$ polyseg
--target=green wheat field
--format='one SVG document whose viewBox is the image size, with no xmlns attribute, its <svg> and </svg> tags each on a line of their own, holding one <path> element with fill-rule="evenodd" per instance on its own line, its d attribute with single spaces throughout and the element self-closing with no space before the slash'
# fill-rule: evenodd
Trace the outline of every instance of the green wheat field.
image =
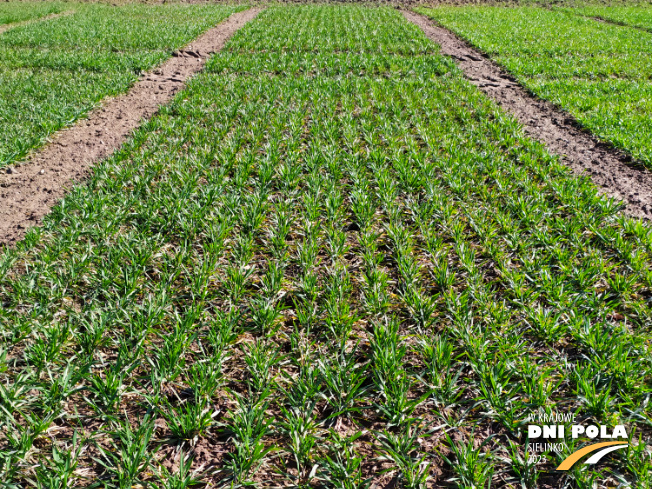
<svg viewBox="0 0 652 489">
<path fill-rule="evenodd" d="M 116 153 L 97 163 L 17 246 L 0 248 L 0 488 L 288 488 L 652 488 L 652 229 L 648 221 L 627 217 L 623 204 L 603 196 L 587 177 L 578 177 L 476 87 L 394 4 L 263 4 L 257 17 L 242 27 L 169 104 L 140 126 Z M 0 167 L 10 168 L 109 97 L 127 91 L 137 79 L 201 33 L 251 5 L 22 2 L 0 3 L 0 93 Z M 419 6 L 415 10 L 458 35 L 499 64 L 533 94 L 567 111 L 590 133 L 630 155 L 642 166 L 652 167 L 652 7 L 644 5 Z M 564 436 L 562 450 L 531 451 L 527 434 L 533 415 L 571 413 L 579 425 L 625 426 L 628 446 L 591 465 L 580 463 L 563 472 L 554 470 L 572 452 L 599 440 Z"/>
</svg>

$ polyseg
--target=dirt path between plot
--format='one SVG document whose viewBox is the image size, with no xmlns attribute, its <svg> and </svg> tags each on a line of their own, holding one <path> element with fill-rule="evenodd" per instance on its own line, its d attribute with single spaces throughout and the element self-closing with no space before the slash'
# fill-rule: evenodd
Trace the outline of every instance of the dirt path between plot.
<svg viewBox="0 0 652 489">
<path fill-rule="evenodd" d="M 562 156 L 562 161 L 576 173 L 587 175 L 608 195 L 626 203 L 625 213 L 637 217 L 652 219 L 652 172 L 634 165 L 630 156 L 599 141 L 592 135 L 582 131 L 576 120 L 550 103 L 532 96 L 503 69 L 448 30 L 438 26 L 425 16 L 409 11 L 402 11 L 405 18 L 420 27 L 427 37 L 441 46 L 441 53 L 454 58 L 469 80 L 483 91 L 503 108 L 515 116 L 524 127 L 529 136 L 544 143 L 551 152 Z"/>
<path fill-rule="evenodd" d="M 34 19 L 31 19 L 19 22 L 16 22 L 8 24 L 0 25 L 0 34 L 1 34 L 11 29 L 35 23 L 53 19 L 73 14 L 76 11 L 66 11 L 59 13 L 53 14 L 49 14 L 45 16 Z"/>
<path fill-rule="evenodd" d="M 261 9 L 255 8 L 236 13 L 192 42 L 159 67 L 146 74 L 125 94 L 105 102 L 102 107 L 92 112 L 87 119 L 80 120 L 72 127 L 56 133 L 49 144 L 22 163 L 6 169 L 0 176 L 0 244 L 11 245 L 23 237 L 29 227 L 37 225 L 73 183 L 84 178 L 90 166 L 108 156 L 121 146 L 133 130 L 138 127 L 143 119 L 149 118 L 156 113 L 158 107 L 170 101 L 176 92 L 183 88 L 187 79 L 202 69 L 211 54 L 221 49 L 229 38 L 245 24 L 255 18 Z"/>
<path fill-rule="evenodd" d="M 607 19 L 599 16 L 583 16 L 583 17 L 602 23 L 622 27 L 634 29 L 648 34 L 652 33 L 652 31 L 648 28 L 637 26 L 614 20 Z M 582 15 L 580 14 L 574 14 L 577 15 Z"/>
</svg>

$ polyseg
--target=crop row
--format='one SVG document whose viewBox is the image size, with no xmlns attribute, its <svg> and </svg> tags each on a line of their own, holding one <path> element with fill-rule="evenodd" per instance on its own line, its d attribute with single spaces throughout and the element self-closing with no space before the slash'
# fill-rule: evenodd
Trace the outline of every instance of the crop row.
<svg viewBox="0 0 652 489">
<path fill-rule="evenodd" d="M 603 140 L 608 141 L 625 150 L 648 166 L 652 165 L 652 130 L 650 96 L 652 85 L 649 79 L 652 33 L 601 22 L 569 12 L 530 7 L 516 8 L 466 7 L 460 9 L 447 7 L 432 9 L 417 9 L 453 31 L 487 54 L 508 70 L 527 88 L 539 97 L 551 101 L 569 112 L 583 125 Z"/>
<path fill-rule="evenodd" d="M 0 167 L 23 157 L 31 150 L 41 145 L 52 133 L 82 117 L 105 97 L 123 92 L 138 79 L 141 72 L 159 63 L 171 55 L 172 51 L 182 46 L 241 7 L 181 5 L 167 6 L 128 5 L 116 7 L 100 4 L 72 5 L 68 9 L 75 9 L 74 14 L 13 28 L 0 36 Z"/>
<path fill-rule="evenodd" d="M 125 148 L 96 166 L 86 185 L 76 187 L 17 248 L 0 255 L 0 336 L 5 347 L 0 366 L 0 474 L 6 481 L 43 486 L 60 479 L 72 484 L 98 480 L 108 487 L 187 487 L 197 480 L 223 485 L 367 487 L 369 480 L 412 488 L 452 485 L 463 488 L 502 484 L 589 487 L 615 480 L 642 488 L 651 485 L 650 418 L 647 408 L 652 370 L 649 347 L 652 232 L 648 225 L 617 213 L 620 205 L 601 196 L 588 180 L 578 179 L 468 82 L 418 30 L 393 9 L 339 6 L 270 7 L 244 27 L 172 103 L 137 131 Z M 614 454 L 598 468 L 579 465 L 565 475 L 545 474 L 569 453 L 547 452 L 540 467 L 529 461 L 524 430 L 527 417 L 537 411 L 574 413 L 580 422 L 627 425 L 632 446 Z M 437 71 L 408 67 L 407 53 L 416 53 Z M 306 48 L 319 62 L 309 65 Z M 569 452 L 581 442 L 568 439 Z"/>
<path fill-rule="evenodd" d="M 628 26 L 636 27 L 647 30 L 652 31 L 652 9 L 647 5 L 628 5 L 609 6 L 587 5 L 587 6 L 564 9 L 572 13 L 600 19 Z"/>
<path fill-rule="evenodd" d="M 61 13 L 65 8 L 65 4 L 58 2 L 8 2 L 0 5 L 0 26 L 35 19 L 49 15 Z"/>
</svg>

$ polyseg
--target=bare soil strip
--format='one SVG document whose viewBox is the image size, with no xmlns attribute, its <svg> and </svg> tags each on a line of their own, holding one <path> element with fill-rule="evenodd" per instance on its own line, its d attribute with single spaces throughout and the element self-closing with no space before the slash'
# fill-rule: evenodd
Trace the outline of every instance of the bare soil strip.
<svg viewBox="0 0 652 489">
<path fill-rule="evenodd" d="M 14 28 L 23 26 L 37 22 L 40 22 L 57 18 L 73 14 L 75 12 L 71 10 L 72 11 L 66 11 L 59 13 L 55 14 L 51 14 L 41 17 L 20 22 L 16 22 L 2 25 L 0 25 L 0 34 Z"/>
<path fill-rule="evenodd" d="M 576 173 L 587 175 L 600 187 L 605 194 L 626 203 L 625 212 L 630 216 L 652 219 L 652 173 L 633 162 L 630 156 L 600 141 L 592 135 L 582 130 L 575 119 L 549 102 L 538 99 L 517 83 L 514 78 L 480 52 L 470 46 L 447 29 L 437 26 L 425 16 L 409 11 L 403 11 L 404 16 L 423 30 L 427 37 L 440 45 L 442 54 L 453 57 L 469 80 L 505 109 L 515 116 L 524 127 L 528 135 L 544 143 L 551 152 L 562 156 L 562 161 Z"/>
<path fill-rule="evenodd" d="M 80 121 L 70 128 L 56 133 L 49 144 L 22 163 L 6 169 L 6 173 L 0 175 L 0 244 L 11 245 L 22 238 L 30 227 L 37 225 L 40 221 L 66 192 L 67 188 L 74 182 L 82 179 L 93 164 L 108 156 L 121 146 L 133 130 L 139 126 L 141 121 L 154 115 L 160 106 L 170 101 L 176 92 L 182 89 L 187 79 L 202 69 L 211 54 L 221 49 L 229 38 L 246 23 L 256 17 L 260 9 L 254 8 L 233 15 L 192 42 L 159 67 L 146 74 L 125 94 L 106 101 L 102 107 L 92 112 L 88 118 Z"/>
</svg>

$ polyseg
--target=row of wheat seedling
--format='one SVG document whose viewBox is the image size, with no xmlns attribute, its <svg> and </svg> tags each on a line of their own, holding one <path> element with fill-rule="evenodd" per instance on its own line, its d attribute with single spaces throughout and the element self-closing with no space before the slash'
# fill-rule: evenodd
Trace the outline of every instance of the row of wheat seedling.
<svg viewBox="0 0 652 489">
<path fill-rule="evenodd" d="M 128 145 L 97 168 L 86 186 L 77 188 L 25 242 L 2 256 L 0 331 L 6 346 L 0 390 L 3 428 L 2 468 L 5 479 L 44 485 L 53 477 L 78 483 L 84 477 L 117 488 L 149 483 L 167 487 L 188 487 L 198 480 L 229 486 L 252 484 L 360 488 L 395 477 L 403 488 L 451 483 L 461 487 L 484 487 L 498 479 L 533 488 L 566 454 L 545 453 L 541 467 L 534 466 L 526 449 L 525 421 L 534 411 L 568 411 L 589 422 L 628 425 L 632 445 L 595 471 L 582 465 L 555 481 L 586 488 L 610 475 L 639 486 L 649 485 L 649 350 L 650 228 L 618 214 L 618 205 L 598 195 L 587 181 L 576 179 L 475 90 L 390 8 L 308 6 L 268 9 L 241 31 L 212 63 L 221 69 L 198 76 L 173 104 L 139 130 Z M 307 70 L 282 75 L 263 66 L 242 76 L 239 65 L 231 72 L 221 58 L 248 58 L 253 53 L 286 53 L 293 49 L 337 55 L 343 69 L 324 77 Z M 349 52 L 381 49 L 401 60 L 404 53 L 428 53 L 443 71 L 356 72 L 347 66 Z M 283 38 L 273 27 L 290 29 Z M 579 442 L 567 439 L 571 452 Z"/>
</svg>

